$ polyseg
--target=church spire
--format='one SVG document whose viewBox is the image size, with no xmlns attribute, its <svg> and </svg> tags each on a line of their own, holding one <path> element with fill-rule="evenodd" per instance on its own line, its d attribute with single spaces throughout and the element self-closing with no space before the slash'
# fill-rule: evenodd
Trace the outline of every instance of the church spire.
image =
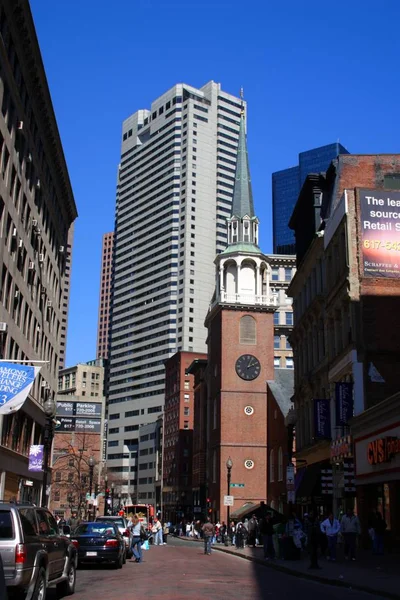
<svg viewBox="0 0 400 600">
<path fill-rule="evenodd" d="M 232 217 L 236 217 L 240 218 L 247 216 L 251 218 L 255 216 L 249 166 L 246 138 L 244 109 L 242 104 L 239 134 L 237 159 L 233 197 L 232 212 Z"/>
</svg>

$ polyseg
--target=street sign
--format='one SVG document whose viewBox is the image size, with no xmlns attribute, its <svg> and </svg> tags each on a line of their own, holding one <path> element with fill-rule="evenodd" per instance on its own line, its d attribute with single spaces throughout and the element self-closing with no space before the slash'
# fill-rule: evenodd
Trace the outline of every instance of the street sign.
<svg viewBox="0 0 400 600">
<path fill-rule="evenodd" d="M 230 495 L 225 495 L 224 498 L 224 506 L 233 506 L 234 504 L 234 497 Z"/>
<path fill-rule="evenodd" d="M 237 487 L 241 488 L 245 487 L 245 484 L 243 483 L 231 483 L 231 485 L 230 483 L 231 487 Z"/>
</svg>

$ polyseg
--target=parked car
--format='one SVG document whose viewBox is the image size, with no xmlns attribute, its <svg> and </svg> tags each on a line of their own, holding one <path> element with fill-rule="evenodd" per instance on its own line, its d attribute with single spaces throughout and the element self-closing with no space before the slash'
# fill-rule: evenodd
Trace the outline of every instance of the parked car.
<svg viewBox="0 0 400 600">
<path fill-rule="evenodd" d="M 67 537 L 59 533 L 56 521 L 51 512 L 44 508 L 37 507 L 31 504 L 21 504 L 6 502 L 0 502 L 0 550 L 7 589 L 10 596 L 17 594 L 25 594 L 25 600 L 45 600 L 47 588 L 51 586 L 57 586 L 57 591 L 60 596 L 72 595 L 75 590 L 77 559 L 77 552 L 74 546 Z"/>
<path fill-rule="evenodd" d="M 78 566 L 84 563 L 111 563 L 117 568 L 121 568 L 126 561 L 126 550 L 124 538 L 120 533 L 117 525 L 111 522 L 96 522 L 83 522 L 74 530 L 71 541 L 77 550 L 78 554 Z"/>
<path fill-rule="evenodd" d="M 131 549 L 132 545 L 132 532 L 128 525 L 128 521 L 125 517 L 121 516 L 99 516 L 94 520 L 97 522 L 109 522 L 113 523 L 117 525 L 119 530 L 125 541 L 126 553 L 127 558 L 131 558 L 133 554 Z"/>
</svg>

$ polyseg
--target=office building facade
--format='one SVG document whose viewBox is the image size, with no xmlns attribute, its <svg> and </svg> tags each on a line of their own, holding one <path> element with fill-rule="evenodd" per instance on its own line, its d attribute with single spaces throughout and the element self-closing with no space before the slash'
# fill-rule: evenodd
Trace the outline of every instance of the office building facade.
<svg viewBox="0 0 400 600">
<path fill-rule="evenodd" d="M 239 125 L 242 100 L 222 91 L 220 84 L 210 82 L 200 89 L 181 84 L 176 85 L 152 103 L 151 110 L 139 110 L 123 122 L 121 157 L 118 179 L 114 247 L 114 266 L 111 311 L 109 370 L 108 382 L 109 444 L 115 457 L 109 455 L 108 468 L 126 476 L 126 493 L 134 480 L 128 474 L 135 468 L 124 440 L 137 438 L 139 426 L 156 420 L 163 410 L 165 381 L 164 361 L 179 350 L 200 352 L 206 349 L 206 333 L 204 322 L 214 287 L 213 266 L 215 254 L 223 250 L 227 241 L 226 218 L 230 215 L 234 182 Z"/>
<path fill-rule="evenodd" d="M 97 358 L 102 358 L 107 359 L 108 355 L 108 347 L 110 316 L 111 296 L 112 280 L 112 265 L 114 232 L 110 232 L 103 235 L 102 242 L 100 285 L 97 340 Z"/>
<path fill-rule="evenodd" d="M 348 150 L 338 142 L 303 152 L 299 154 L 299 162 L 297 166 L 272 173 L 273 230 L 273 239 L 274 253 L 279 254 L 295 254 L 295 243 L 293 231 L 289 227 L 289 222 L 303 184 L 308 174 L 313 173 L 318 173 L 326 171 L 330 163 L 334 159 L 340 154 L 349 154 Z"/>
<path fill-rule="evenodd" d="M 59 367 L 64 355 L 62 328 L 66 328 L 68 308 L 68 275 L 66 267 L 66 251 L 71 241 L 71 228 L 77 212 L 33 21 L 28 1 L 3 0 L 0 6 L 0 199 L 0 255 L 1 275 L 0 332 L 1 357 L 12 360 L 45 361 L 24 405 L 16 413 L 0 417 L 0 497 L 4 499 L 27 500 L 40 503 L 43 473 L 33 473 L 28 471 L 28 454 L 31 445 L 43 444 L 45 417 L 43 409 L 44 400 L 56 392 Z"/>
</svg>

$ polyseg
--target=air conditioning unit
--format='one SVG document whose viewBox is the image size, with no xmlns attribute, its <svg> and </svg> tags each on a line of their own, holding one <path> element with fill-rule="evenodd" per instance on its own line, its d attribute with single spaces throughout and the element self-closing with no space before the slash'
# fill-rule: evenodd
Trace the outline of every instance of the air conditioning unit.
<svg viewBox="0 0 400 600">
<path fill-rule="evenodd" d="M 36 219 L 32 219 L 32 227 L 37 227 L 38 224 L 38 220 Z"/>
<path fill-rule="evenodd" d="M 21 249 L 23 248 L 23 240 L 21 240 L 23 239 L 19 240 L 18 244 L 18 248 Z"/>
<path fill-rule="evenodd" d="M 44 263 L 44 254 L 42 253 L 41 252 L 38 256 L 39 263 L 42 263 L 40 264 Z"/>
<path fill-rule="evenodd" d="M 0 322 L 0 333 L 6 333 L 7 331 L 7 323 L 3 322 Z"/>
<path fill-rule="evenodd" d="M 29 263 L 28 270 L 32 271 L 35 270 L 35 265 L 33 261 L 29 261 Z"/>
<path fill-rule="evenodd" d="M 26 159 L 26 160 L 28 163 L 32 163 L 33 160 L 32 155 L 31 153 L 28 153 Z"/>
<path fill-rule="evenodd" d="M 52 302 L 51 300 L 47 300 L 46 305 L 46 306 L 49 310 L 52 306 Z"/>
<path fill-rule="evenodd" d="M 23 130 L 24 122 L 22 121 L 18 121 L 17 124 L 17 129 L 18 131 L 22 131 Z"/>
<path fill-rule="evenodd" d="M 40 179 L 37 179 L 36 184 L 36 188 L 39 189 L 40 189 L 41 185 Z"/>
<path fill-rule="evenodd" d="M 17 236 L 17 228 L 14 227 L 13 229 L 12 236 L 14 238 L 18 237 Z"/>
<path fill-rule="evenodd" d="M 39 238 L 41 235 L 41 229 L 37 227 L 36 228 L 34 232 L 36 236 L 37 235 Z"/>
<path fill-rule="evenodd" d="M 64 246 L 60 246 L 59 248 L 59 252 L 60 254 L 64 254 L 65 250 L 65 247 Z"/>
<path fill-rule="evenodd" d="M 44 296 L 46 295 L 46 289 L 47 288 L 43 287 L 41 289 L 41 295 Z"/>
<path fill-rule="evenodd" d="M 20 295 L 20 294 L 19 290 L 16 290 L 14 294 L 14 300 L 18 300 Z"/>
</svg>

